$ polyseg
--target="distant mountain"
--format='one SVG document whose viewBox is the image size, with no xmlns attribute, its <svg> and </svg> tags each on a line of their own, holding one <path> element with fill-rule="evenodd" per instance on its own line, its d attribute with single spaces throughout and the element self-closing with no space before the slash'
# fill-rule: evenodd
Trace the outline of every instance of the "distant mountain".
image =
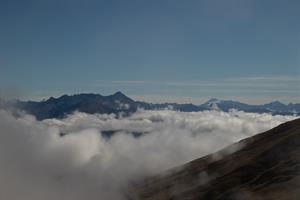
<svg viewBox="0 0 300 200">
<path fill-rule="evenodd" d="M 215 153 L 170 170 L 166 172 L 153 177 L 149 177 L 140 182 L 131 185 L 127 194 L 128 200 L 168 200 L 172 199 L 189 200 L 196 200 L 200 199 L 207 200 L 217 199 L 221 200 L 260 200 L 264 199 L 273 200 L 299 200 L 300 194 L 300 119 L 288 122 L 266 132 L 241 141 Z"/>
<path fill-rule="evenodd" d="M 52 97 L 47 100 L 39 102 L 31 101 L 20 101 L 16 100 L 8 102 L 0 99 L 0 107 L 5 108 L 22 110 L 35 116 L 39 120 L 54 118 L 62 118 L 71 113 L 78 111 L 92 114 L 96 113 L 103 114 L 112 114 L 110 113 L 128 115 L 136 111 L 140 108 L 147 110 L 162 110 L 166 109 L 187 112 L 194 112 L 208 110 L 218 110 L 226 112 L 230 111 L 232 109 L 248 112 L 259 113 L 266 113 L 286 115 L 300 115 L 300 104 L 291 104 L 286 105 L 277 101 L 262 105 L 251 105 L 235 101 L 227 100 L 220 100 L 213 98 L 201 105 L 170 103 L 150 103 L 138 101 L 135 101 L 120 92 L 116 92 L 115 94 L 107 96 L 103 96 L 99 94 L 88 94 L 64 95 L 58 98 L 54 98 Z"/>
<path fill-rule="evenodd" d="M 155 103 L 151 103 L 136 101 L 136 105 L 137 104 L 139 108 L 142 108 L 146 110 L 175 110 L 185 112 L 194 112 L 201 111 L 205 110 L 205 108 L 201 106 L 193 105 L 195 104 L 187 104 L 169 103 L 160 103 L 162 104 Z"/>
<path fill-rule="evenodd" d="M 29 102 L 18 101 L 15 106 L 35 116 L 40 120 L 51 118 L 60 118 L 64 117 L 68 114 L 78 111 L 87 113 L 92 114 L 98 113 L 102 114 L 106 113 L 107 114 L 115 113 L 114 114 L 122 113 L 127 114 L 137 111 L 137 107 L 136 103 L 131 99 L 120 92 L 108 96 L 104 96 L 97 94 L 81 94 L 69 96 L 68 95 L 64 95 L 58 98 L 54 98 L 52 97 L 45 101 L 38 102 L 28 101 Z"/>
<path fill-rule="evenodd" d="M 206 110 L 217 110 L 227 112 L 233 109 L 246 112 L 259 113 L 266 113 L 286 115 L 300 115 L 300 104 L 295 104 L 289 103 L 291 104 L 286 105 L 277 101 L 262 105 L 250 105 L 248 104 L 230 100 L 221 100 L 213 98 L 203 104 L 199 105 L 187 104 L 165 103 L 161 104 L 155 104 L 143 102 L 136 102 L 139 107 L 149 110 L 171 109 L 186 112 L 194 112 Z"/>
<path fill-rule="evenodd" d="M 201 105 L 201 107 L 203 107 L 207 109 L 216 110 L 220 110 L 226 112 L 227 112 L 232 109 L 234 109 L 247 112 L 264 113 L 268 113 L 286 115 L 290 115 L 297 114 L 297 116 L 300 112 L 300 108 L 299 104 L 291 104 L 286 105 L 278 101 L 275 101 L 267 104 L 261 105 L 251 105 L 235 101 L 227 100 L 219 100 L 214 98 Z"/>
<path fill-rule="evenodd" d="M 227 112 L 231 109 L 235 109 L 247 112 L 267 112 L 268 110 L 259 106 L 253 105 L 249 105 L 244 103 L 236 102 L 238 101 L 224 100 L 220 100 L 213 98 L 206 102 L 207 103 L 202 104 L 202 106 L 208 109 L 214 109 L 223 111 Z"/>
</svg>

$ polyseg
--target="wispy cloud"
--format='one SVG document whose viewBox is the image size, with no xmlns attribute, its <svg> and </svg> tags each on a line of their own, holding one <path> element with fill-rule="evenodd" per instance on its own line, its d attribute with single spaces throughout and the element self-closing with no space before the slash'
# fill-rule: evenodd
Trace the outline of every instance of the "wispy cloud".
<svg viewBox="0 0 300 200">
<path fill-rule="evenodd" d="M 293 101 L 291 102 L 299 101 L 300 97 L 299 93 L 300 89 L 300 76 L 297 75 L 293 76 L 284 75 L 280 76 L 273 76 L 260 76 L 238 77 L 210 80 L 187 80 L 183 81 L 155 80 L 96 80 L 93 84 L 103 87 L 110 88 L 115 90 L 119 89 L 124 91 L 140 100 L 144 100 L 156 102 L 167 102 L 192 103 L 202 103 L 206 99 L 211 98 L 209 97 L 227 98 L 231 99 L 235 97 L 240 97 L 237 99 L 242 99 L 247 102 L 251 102 L 256 104 L 261 103 L 266 103 L 266 101 L 279 100 L 287 103 Z"/>
<path fill-rule="evenodd" d="M 280 76 L 260 76 L 238 77 L 210 80 L 183 80 L 176 81 L 162 80 L 95 80 L 86 83 L 87 90 L 82 87 L 82 89 L 78 89 L 73 88 L 69 90 L 52 91 L 44 90 L 37 90 L 33 93 L 29 95 L 26 99 L 40 99 L 47 98 L 50 96 L 59 96 L 65 93 L 70 93 L 68 94 L 87 92 L 99 93 L 106 95 L 113 93 L 119 90 L 134 98 L 151 102 L 165 102 L 192 103 L 199 104 L 212 97 L 233 99 L 235 100 L 242 99 L 246 102 L 251 102 L 256 104 L 265 103 L 268 101 L 279 100 L 287 103 L 300 101 L 300 76 L 291 76 L 284 75 Z"/>
<path fill-rule="evenodd" d="M 236 85 L 237 83 L 245 85 L 251 84 L 252 86 L 253 82 L 258 85 L 268 85 L 267 83 L 273 82 L 272 83 L 276 82 L 277 84 L 282 83 L 288 83 L 295 82 L 300 83 L 300 76 L 253 76 L 251 77 L 237 77 L 222 79 L 209 80 L 209 81 L 205 80 L 185 81 L 175 81 L 147 80 L 99 80 L 95 81 L 95 84 L 108 84 L 113 85 L 111 84 L 121 85 L 125 84 L 126 85 L 156 85 L 179 86 L 188 86 L 192 87 L 197 86 L 210 86 L 231 85 Z"/>
<path fill-rule="evenodd" d="M 252 81 L 269 82 L 277 81 L 286 82 L 300 82 L 300 76 L 254 76 L 252 77 L 247 77 L 231 78 L 226 80 L 231 81 Z"/>
</svg>

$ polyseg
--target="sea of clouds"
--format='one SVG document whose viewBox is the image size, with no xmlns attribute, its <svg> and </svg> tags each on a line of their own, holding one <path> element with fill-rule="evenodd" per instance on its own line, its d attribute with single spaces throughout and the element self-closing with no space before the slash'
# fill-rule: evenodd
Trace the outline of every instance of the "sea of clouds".
<svg viewBox="0 0 300 200">
<path fill-rule="evenodd" d="M 32 116 L 24 115 L 16 117 L 7 111 L 0 110 L 0 199 L 11 200 L 54 200 L 123 200 L 127 184 L 131 181 L 135 181 L 145 176 L 155 174 L 216 151 L 228 145 L 255 134 L 272 128 L 284 122 L 295 119 L 295 116 L 274 116 L 267 114 L 258 114 L 233 111 L 228 113 L 216 111 L 210 111 L 186 113 L 167 110 L 157 111 L 147 111 L 141 110 L 130 116 L 122 117 L 111 115 L 91 115 L 83 113 L 75 113 L 64 119 L 53 119 L 38 121 Z M 113 134 L 109 136 L 100 133 L 108 133 Z"/>
</svg>

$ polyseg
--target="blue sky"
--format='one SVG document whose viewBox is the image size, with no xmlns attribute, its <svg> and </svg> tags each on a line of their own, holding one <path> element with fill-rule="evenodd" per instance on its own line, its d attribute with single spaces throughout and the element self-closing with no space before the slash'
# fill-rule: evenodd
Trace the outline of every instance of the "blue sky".
<svg viewBox="0 0 300 200">
<path fill-rule="evenodd" d="M 18 96 L 20 98 L 39 99 L 69 93 L 91 92 L 105 94 L 109 94 L 119 90 L 135 98 L 153 101 L 201 102 L 211 97 L 242 100 L 248 102 L 258 103 L 276 99 L 286 102 L 300 102 L 300 24 L 300 1 L 295 0 L 127 0 L 0 0 L 0 91 L 2 95 Z"/>
</svg>

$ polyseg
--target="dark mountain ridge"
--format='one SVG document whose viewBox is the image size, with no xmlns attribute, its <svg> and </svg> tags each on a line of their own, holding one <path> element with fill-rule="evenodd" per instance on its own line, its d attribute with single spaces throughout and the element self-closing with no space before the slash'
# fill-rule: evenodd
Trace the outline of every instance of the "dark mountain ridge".
<svg viewBox="0 0 300 200">
<path fill-rule="evenodd" d="M 291 104 L 286 105 L 277 101 L 262 105 L 252 105 L 230 100 L 219 100 L 215 98 L 211 99 L 203 104 L 199 105 L 189 104 L 167 103 L 150 103 L 138 101 L 135 101 L 125 95 L 121 92 L 115 92 L 117 93 L 107 96 L 103 96 L 99 94 L 86 94 L 64 95 L 57 98 L 51 97 L 47 100 L 38 102 L 32 101 L 18 101 L 20 100 L 8 101 L 0 100 L 0 108 L 6 108 L 22 110 L 35 116 L 39 120 L 54 118 L 62 118 L 71 113 L 78 111 L 92 114 L 96 113 L 103 114 L 119 114 L 128 115 L 136 111 L 140 108 L 147 110 L 161 110 L 168 109 L 186 112 L 194 112 L 208 110 L 218 110 L 226 112 L 230 111 L 232 109 L 248 112 L 277 114 L 286 115 L 300 115 L 300 104 Z"/>
<path fill-rule="evenodd" d="M 22 101 L 16 101 L 15 106 L 21 110 L 23 110 L 30 114 L 34 115 L 39 120 L 51 118 L 61 118 L 76 111 L 92 114 L 98 113 L 103 114 L 113 114 L 124 113 L 126 114 L 134 112 L 137 110 L 137 106 L 135 102 L 120 92 L 115 93 L 115 94 L 107 96 L 103 96 L 99 94 L 78 94 L 70 96 L 68 95 L 64 95 L 58 98 L 54 98 L 52 97 L 45 101 L 37 102 L 30 101 L 26 102 Z"/>
</svg>

